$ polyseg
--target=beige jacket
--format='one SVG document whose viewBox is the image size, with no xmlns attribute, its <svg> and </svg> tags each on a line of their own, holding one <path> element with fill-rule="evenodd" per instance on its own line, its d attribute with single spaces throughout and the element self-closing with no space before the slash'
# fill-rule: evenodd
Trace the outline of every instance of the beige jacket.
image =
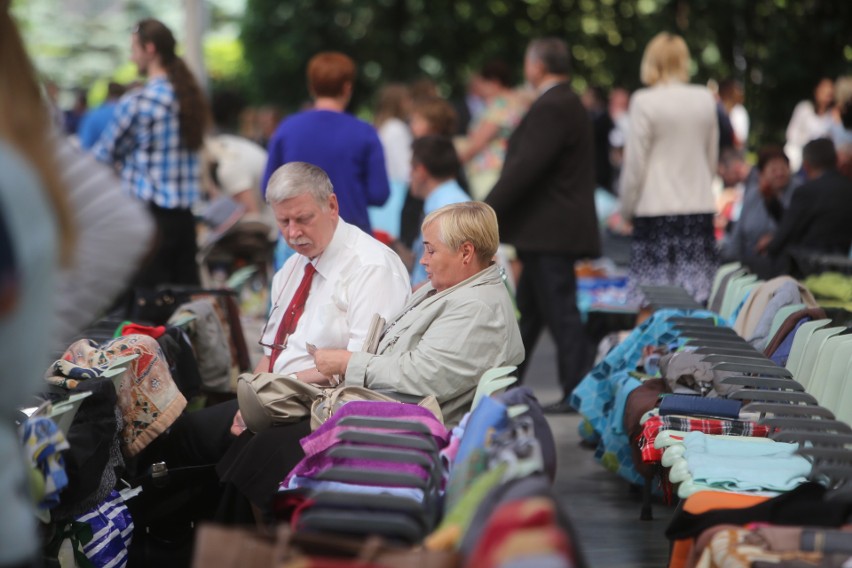
<svg viewBox="0 0 852 568">
<path fill-rule="evenodd" d="M 715 213 L 715 202 L 711 186 L 717 168 L 719 128 L 715 102 L 710 92 L 702 86 L 671 82 L 637 91 L 630 100 L 628 139 L 625 148 L 625 160 L 620 183 L 621 210 L 624 217 L 629 220 L 636 216 L 654 216 Z"/>
<path fill-rule="evenodd" d="M 488 369 L 500 366 L 521 364 L 525 355 L 513 305 L 496 266 L 493 265 L 470 278 L 442 292 L 429 296 L 434 289 L 429 283 L 418 290 L 399 316 L 386 327 L 375 356 L 365 352 L 352 353 L 345 375 L 345 384 L 417 396 L 435 395 L 440 405 L 447 426 L 455 426 L 469 409 L 480 377 Z"/>
</svg>

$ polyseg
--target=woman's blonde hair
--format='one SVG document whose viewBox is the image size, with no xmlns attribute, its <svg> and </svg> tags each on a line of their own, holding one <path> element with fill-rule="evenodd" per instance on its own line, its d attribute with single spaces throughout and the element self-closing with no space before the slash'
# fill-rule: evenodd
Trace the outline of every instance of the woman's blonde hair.
<svg viewBox="0 0 852 568">
<path fill-rule="evenodd" d="M 438 222 L 440 241 L 452 250 L 456 251 L 467 241 L 473 245 L 477 257 L 483 265 L 487 266 L 492 260 L 497 251 L 499 243 L 499 234 L 497 218 L 493 209 L 487 204 L 480 202 L 464 202 L 445 206 L 431 213 L 424 219 L 421 229 L 423 230 L 433 223 Z"/>
<path fill-rule="evenodd" d="M 689 73 L 690 55 L 685 40 L 680 36 L 666 32 L 660 32 L 647 45 L 642 58 L 640 69 L 640 79 L 643 84 L 650 86 L 663 82 L 674 80 L 684 82 L 689 81 Z"/>
<path fill-rule="evenodd" d="M 59 237 L 60 262 L 64 265 L 71 263 L 75 241 L 75 233 L 68 199 L 55 163 L 55 150 L 51 139 L 53 127 L 49 110 L 42 96 L 36 73 L 26 51 L 17 27 L 8 9 L 0 3 L 0 138 L 4 139 L 22 155 L 36 172 L 53 207 L 57 221 Z"/>
</svg>

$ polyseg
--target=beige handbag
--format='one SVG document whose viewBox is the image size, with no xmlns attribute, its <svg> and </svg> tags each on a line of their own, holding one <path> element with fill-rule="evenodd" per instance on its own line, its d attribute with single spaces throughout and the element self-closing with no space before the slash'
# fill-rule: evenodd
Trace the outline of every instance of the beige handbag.
<svg viewBox="0 0 852 568">
<path fill-rule="evenodd" d="M 291 377 L 272 373 L 246 373 L 239 376 L 237 386 L 237 394 L 240 412 L 247 428 L 256 433 L 274 425 L 298 422 L 310 416 L 312 406 L 315 400 L 321 397 L 322 389 L 314 385 L 300 381 Z"/>
<path fill-rule="evenodd" d="M 395 398 L 366 388 L 357 386 L 319 387 L 287 376 L 270 373 L 245 373 L 239 377 L 237 387 L 239 407 L 246 426 L 255 433 L 266 429 L 274 425 L 296 422 L 311 417 L 311 428 L 315 429 L 329 418 L 345 403 L 356 400 L 398 402 Z M 418 405 L 428 409 L 443 423 L 443 417 L 436 399 L 432 394 L 422 399 Z"/>
</svg>

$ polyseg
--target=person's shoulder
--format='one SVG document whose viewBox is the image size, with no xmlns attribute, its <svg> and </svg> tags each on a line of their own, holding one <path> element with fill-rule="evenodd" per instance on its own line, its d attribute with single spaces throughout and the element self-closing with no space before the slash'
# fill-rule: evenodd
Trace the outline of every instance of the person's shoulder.
<svg viewBox="0 0 852 568">
<path fill-rule="evenodd" d="M 588 114 L 579 97 L 567 83 L 560 83 L 543 93 L 533 102 L 528 111 L 529 114 L 541 113 L 542 116 L 556 114 L 564 116 L 582 114 L 586 117 Z"/>
<path fill-rule="evenodd" d="M 244 137 L 230 134 L 220 134 L 214 137 L 215 142 L 219 145 L 223 152 L 240 159 L 249 159 L 262 157 L 265 161 L 268 152 L 261 146 L 255 142 Z"/>
<path fill-rule="evenodd" d="M 353 115 L 346 113 L 338 113 L 345 117 L 340 120 L 353 132 L 356 133 L 360 136 L 372 140 L 378 140 L 378 131 L 373 125 Z"/>
<path fill-rule="evenodd" d="M 489 310 L 494 310 L 504 302 L 510 302 L 508 292 L 500 276 L 499 269 L 493 265 L 480 272 L 478 276 L 473 278 L 465 285 L 460 287 L 455 293 L 448 296 L 455 296 L 455 302 L 461 304 L 486 306 Z"/>
<path fill-rule="evenodd" d="M 511 302 L 504 284 L 498 281 L 488 280 L 467 285 L 460 288 L 455 292 L 446 296 L 447 301 L 446 310 L 455 313 L 463 314 L 469 317 L 477 316 L 480 320 L 490 322 L 498 322 L 502 319 L 499 315 L 511 311 Z"/>
<path fill-rule="evenodd" d="M 134 88 L 124 94 L 115 104 L 113 111 L 116 113 L 125 112 L 129 109 L 133 108 L 138 105 L 139 101 L 145 97 L 145 85 Z"/>
<path fill-rule="evenodd" d="M 685 84 L 685 91 L 695 98 L 704 100 L 715 108 L 718 104 L 713 94 L 706 86 L 695 84 Z"/>
<path fill-rule="evenodd" d="M 813 203 L 813 198 L 820 189 L 824 182 L 824 180 L 817 179 L 815 180 L 807 180 L 793 189 L 792 200 L 798 203 Z"/>
<path fill-rule="evenodd" d="M 151 111 L 170 108 L 176 101 L 175 93 L 172 85 L 168 80 L 161 78 L 151 80 L 137 90 L 132 92 L 126 96 L 131 98 L 135 107 L 141 112 Z"/>
<path fill-rule="evenodd" d="M 382 267 L 396 269 L 402 268 L 403 273 L 407 273 L 397 254 L 387 246 L 374 237 L 355 226 L 341 221 L 342 227 L 345 232 L 345 241 L 351 253 L 350 258 L 358 268 L 364 268 L 370 266 Z"/>
<path fill-rule="evenodd" d="M 533 106 L 539 103 L 543 105 L 555 103 L 563 103 L 566 101 L 575 101 L 580 102 L 580 98 L 570 85 L 568 82 L 562 82 L 551 87 L 543 93 L 534 101 Z"/>
<path fill-rule="evenodd" d="M 276 129 L 275 134 L 276 134 L 290 130 L 299 128 L 304 124 L 310 120 L 309 115 L 309 111 L 301 111 L 287 116 L 282 120 L 280 122 Z"/>
<path fill-rule="evenodd" d="M 387 119 L 378 129 L 378 132 L 382 135 L 386 135 L 392 137 L 411 136 L 410 130 L 406 123 L 395 117 Z"/>
<path fill-rule="evenodd" d="M 794 108 L 794 114 L 805 112 L 811 113 L 815 113 L 814 107 L 812 101 L 805 99 L 796 104 Z"/>
<path fill-rule="evenodd" d="M 847 177 L 837 170 L 831 170 L 824 175 L 826 185 L 830 185 L 835 191 L 838 191 L 852 199 L 852 179 Z"/>
<path fill-rule="evenodd" d="M 427 215 L 442 207 L 453 204 L 467 202 L 471 201 L 470 197 L 455 180 L 451 180 L 437 187 L 426 199 L 424 203 L 424 214 Z"/>
</svg>

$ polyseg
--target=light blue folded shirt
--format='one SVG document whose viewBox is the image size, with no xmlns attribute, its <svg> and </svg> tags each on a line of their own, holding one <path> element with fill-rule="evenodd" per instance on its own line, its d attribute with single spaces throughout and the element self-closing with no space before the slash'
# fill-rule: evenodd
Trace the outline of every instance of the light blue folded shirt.
<svg viewBox="0 0 852 568">
<path fill-rule="evenodd" d="M 789 491 L 806 481 L 811 471 L 811 463 L 805 458 L 794 454 L 798 448 L 797 444 L 776 442 L 772 443 L 757 443 L 727 438 L 714 438 L 697 431 L 688 433 L 684 438 L 684 458 L 694 482 L 730 490 L 747 491 L 767 490 L 772 491 Z"/>
</svg>

